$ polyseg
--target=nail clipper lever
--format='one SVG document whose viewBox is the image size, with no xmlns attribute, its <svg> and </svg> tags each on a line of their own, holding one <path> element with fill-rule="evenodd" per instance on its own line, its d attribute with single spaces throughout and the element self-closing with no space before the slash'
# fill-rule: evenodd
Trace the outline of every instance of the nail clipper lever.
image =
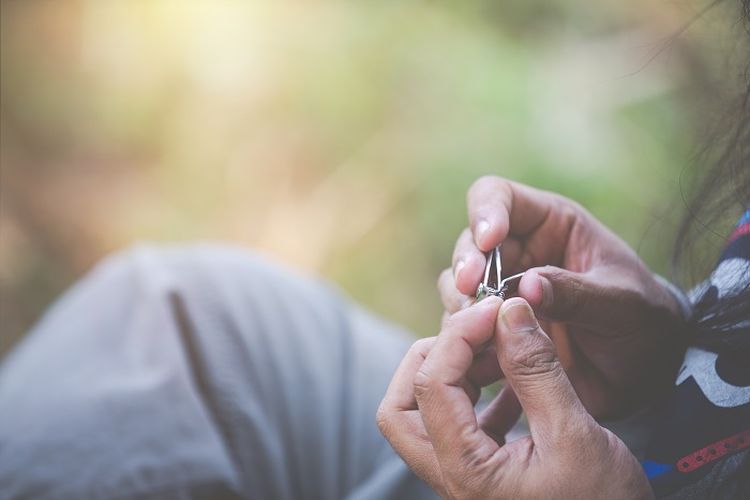
<svg viewBox="0 0 750 500">
<path fill-rule="evenodd" d="M 502 272 L 502 268 L 500 246 L 498 246 L 488 253 L 483 280 L 477 288 L 476 297 L 477 302 L 491 295 L 504 299 L 511 294 L 517 292 L 519 282 L 524 273 L 519 273 L 503 279 L 501 278 Z"/>
</svg>

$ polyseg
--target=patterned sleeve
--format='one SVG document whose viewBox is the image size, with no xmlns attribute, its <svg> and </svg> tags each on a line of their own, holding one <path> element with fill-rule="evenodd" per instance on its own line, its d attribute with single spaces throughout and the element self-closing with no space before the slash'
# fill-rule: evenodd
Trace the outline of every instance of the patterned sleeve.
<svg viewBox="0 0 750 500">
<path fill-rule="evenodd" d="M 732 341 L 696 344 L 689 347 L 677 376 L 675 389 L 661 408 L 654 434 L 642 464 L 658 498 L 750 498 L 750 351 L 749 347 L 750 318 L 734 314 L 729 322 L 721 320 L 728 303 L 736 304 L 740 293 L 745 293 L 750 282 L 750 209 L 740 220 L 730 237 L 717 266 L 708 279 L 691 293 L 692 305 L 690 325 Z M 706 325 L 721 325 L 720 328 L 701 328 Z M 739 311 L 748 309 L 741 303 Z"/>
</svg>

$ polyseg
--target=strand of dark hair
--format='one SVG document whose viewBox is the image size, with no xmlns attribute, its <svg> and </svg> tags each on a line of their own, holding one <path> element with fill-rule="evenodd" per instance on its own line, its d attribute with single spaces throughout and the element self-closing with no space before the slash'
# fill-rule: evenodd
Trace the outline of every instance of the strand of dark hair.
<svg viewBox="0 0 750 500">
<path fill-rule="evenodd" d="M 696 164 L 715 156 L 712 168 L 708 170 L 686 203 L 685 215 L 679 227 L 673 254 L 674 269 L 691 269 L 695 263 L 693 252 L 700 239 L 715 234 L 718 221 L 725 220 L 728 215 L 741 213 L 750 207 L 750 65 L 744 72 L 744 90 L 731 110 L 724 115 L 721 127 L 707 140 L 704 148 L 697 157 Z M 713 311 L 696 311 L 690 322 L 693 344 L 715 351 L 733 350 L 746 354 L 750 352 L 750 275 L 735 277 L 745 286 L 730 297 L 724 297 Z M 741 0 L 740 8 L 745 29 L 750 35 L 750 0 Z"/>
</svg>

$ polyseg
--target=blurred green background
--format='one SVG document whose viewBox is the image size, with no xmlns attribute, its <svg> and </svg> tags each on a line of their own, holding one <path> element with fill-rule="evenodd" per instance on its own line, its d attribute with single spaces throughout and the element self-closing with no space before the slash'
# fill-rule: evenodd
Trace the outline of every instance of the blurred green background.
<svg viewBox="0 0 750 500">
<path fill-rule="evenodd" d="M 719 6 L 674 40 L 669 37 L 706 4 L 698 1 L 563 0 L 346 2 L 334 1 L 28 1 L 2 1 L 0 264 L 1 354 L 17 341 L 55 297 L 106 254 L 140 240 L 171 242 L 211 238 L 256 248 L 288 264 L 335 281 L 354 298 L 420 334 L 433 334 L 442 312 L 434 285 L 439 271 L 449 264 L 454 240 L 466 223 L 465 191 L 477 176 L 493 173 L 554 190 L 578 200 L 633 245 L 654 269 L 665 273 L 671 236 L 680 210 L 680 174 L 690 158 L 696 131 L 708 116 L 698 100 L 723 85 L 720 70 L 732 38 L 724 32 L 734 8 Z"/>
</svg>

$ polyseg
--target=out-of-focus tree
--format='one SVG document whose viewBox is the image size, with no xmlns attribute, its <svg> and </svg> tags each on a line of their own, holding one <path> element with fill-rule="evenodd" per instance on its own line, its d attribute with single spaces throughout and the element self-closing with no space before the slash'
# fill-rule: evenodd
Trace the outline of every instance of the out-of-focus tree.
<svg viewBox="0 0 750 500">
<path fill-rule="evenodd" d="M 632 243 L 657 270 L 663 270 L 679 192 L 678 177 L 691 149 L 690 138 L 702 110 L 685 106 L 721 83 L 712 79 L 724 36 L 725 9 L 717 9 L 675 40 L 667 38 L 701 8 L 701 2 L 595 2 L 579 0 L 445 2 L 139 1 L 2 1 L 0 243 L 0 354 L 24 333 L 54 297 L 107 253 L 139 240 L 167 242 L 214 238 L 257 248 L 297 267 L 330 277 L 361 302 L 423 334 L 436 329 L 441 311 L 433 284 L 439 270 L 449 264 L 453 241 L 465 223 L 464 191 L 478 175 L 494 173 L 553 189 L 579 200 Z"/>
</svg>

